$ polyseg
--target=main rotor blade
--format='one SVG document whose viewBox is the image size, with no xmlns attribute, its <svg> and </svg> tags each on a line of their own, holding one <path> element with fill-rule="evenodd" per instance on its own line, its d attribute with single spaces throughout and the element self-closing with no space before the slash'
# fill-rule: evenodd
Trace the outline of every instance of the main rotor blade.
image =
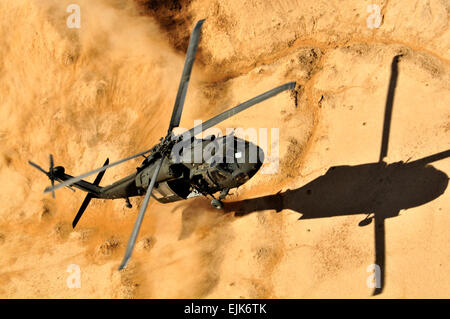
<svg viewBox="0 0 450 319">
<path fill-rule="evenodd" d="M 209 128 L 214 126 L 227 119 L 241 112 L 250 107 L 274 96 L 286 90 L 293 89 L 295 88 L 296 82 L 290 82 L 285 84 L 266 92 L 247 101 L 224 112 L 210 119 L 205 122 L 198 125 L 187 132 L 183 133 L 183 135 L 188 134 L 189 138 Z"/>
<path fill-rule="evenodd" d="M 47 171 L 46 171 L 43 169 L 38 165 L 31 161 L 28 161 L 28 163 L 32 166 L 36 168 L 45 174 L 48 175 Z"/>
<path fill-rule="evenodd" d="M 58 184 L 53 187 L 48 187 L 44 190 L 44 194 L 58 189 L 75 183 L 93 174 L 100 172 L 117 165 L 132 159 L 136 158 L 152 151 L 152 149 L 151 149 L 144 151 L 118 161 L 101 167 L 97 169 L 93 170 L 81 175 L 71 178 L 67 180 L 62 183 Z"/>
<path fill-rule="evenodd" d="M 120 270 L 126 267 L 131 256 L 138 234 L 146 209 L 148 205 L 151 193 L 155 184 L 161 167 L 164 159 L 163 155 L 157 164 L 150 183 L 147 190 L 144 200 L 142 204 L 136 221 L 134 227 L 127 245 L 126 252 L 123 259 L 119 269 Z"/>
<path fill-rule="evenodd" d="M 201 29 L 202 25 L 205 19 L 198 21 L 192 32 L 188 47 L 184 66 L 175 102 L 168 131 L 168 133 L 172 132 L 173 128 L 179 126 L 186 94 L 195 57 L 200 37 Z"/>
</svg>

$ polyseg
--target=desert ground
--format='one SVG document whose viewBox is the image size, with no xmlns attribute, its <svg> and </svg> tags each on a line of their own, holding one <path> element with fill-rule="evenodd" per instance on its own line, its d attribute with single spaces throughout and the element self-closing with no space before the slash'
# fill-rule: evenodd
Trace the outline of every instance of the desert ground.
<svg viewBox="0 0 450 319">
<path fill-rule="evenodd" d="M 450 191 L 447 183 L 450 170 L 450 45 L 449 0 L 244 0 L 127 1 L 123 0 L 1 0 L 0 9 L 0 298 L 450 298 Z M 132 198 L 133 209 L 126 208 L 124 200 L 93 200 L 74 231 L 70 225 L 85 195 L 81 191 L 57 190 L 55 199 L 42 191 L 50 184 L 48 178 L 27 163 L 30 159 L 47 169 L 49 153 L 74 176 L 102 165 L 107 157 L 114 161 L 152 147 L 167 131 L 190 34 L 197 20 L 205 20 L 183 114 L 180 131 L 283 83 L 297 81 L 294 92 L 284 92 L 220 124 L 217 129 L 225 134 L 225 128 L 279 129 L 262 148 L 278 165 L 273 175 L 260 172 L 229 196 L 222 211 L 211 208 L 209 199 L 199 198 L 168 204 L 150 202 L 130 264 L 122 271 L 117 270 L 143 198 Z M 107 170 L 101 185 L 106 185 L 131 173 L 142 162 L 141 158 Z M 69 28 L 67 7 L 76 2 L 81 11 L 80 28 Z M 379 265 L 382 288 L 373 288 L 372 264 Z M 74 266 L 79 268 L 80 287 L 68 284 Z"/>
</svg>

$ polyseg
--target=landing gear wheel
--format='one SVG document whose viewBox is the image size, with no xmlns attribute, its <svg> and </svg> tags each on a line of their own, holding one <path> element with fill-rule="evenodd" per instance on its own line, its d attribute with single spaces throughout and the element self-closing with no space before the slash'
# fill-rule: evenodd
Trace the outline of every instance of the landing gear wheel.
<svg viewBox="0 0 450 319">
<path fill-rule="evenodd" d="M 222 209 L 223 209 L 223 202 L 217 199 L 213 199 L 211 202 L 212 207 L 213 207 L 219 210 Z"/>
</svg>

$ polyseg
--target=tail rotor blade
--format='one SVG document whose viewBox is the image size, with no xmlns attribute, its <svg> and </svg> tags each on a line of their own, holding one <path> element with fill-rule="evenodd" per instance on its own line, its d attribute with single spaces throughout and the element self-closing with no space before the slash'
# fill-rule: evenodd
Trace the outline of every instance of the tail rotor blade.
<svg viewBox="0 0 450 319">
<path fill-rule="evenodd" d="M 49 154 L 50 170 L 50 172 L 52 172 L 54 167 L 54 163 L 53 156 L 52 154 Z"/>
<path fill-rule="evenodd" d="M 124 257 L 118 270 L 120 270 L 126 267 L 133 251 L 134 246 L 136 242 L 138 234 L 146 209 L 148 205 L 151 193 L 155 184 L 161 167 L 164 159 L 163 155 L 157 164 L 150 183 L 147 190 L 144 200 L 142 204 L 136 221 L 133 230 L 129 239 Z"/>
<path fill-rule="evenodd" d="M 48 175 L 48 172 L 43 169 L 38 165 L 31 161 L 28 161 L 29 164 L 37 169 L 43 173 L 47 175 Z"/>
<path fill-rule="evenodd" d="M 54 164 L 53 156 L 51 153 L 49 156 L 50 167 L 49 172 L 52 188 L 53 189 L 54 187 L 54 182 L 55 178 L 53 174 Z M 55 195 L 54 190 L 52 190 L 52 197 L 55 198 Z"/>
<path fill-rule="evenodd" d="M 52 176 L 51 181 L 52 189 L 54 186 L 54 179 Z M 55 193 L 53 189 L 52 192 L 52 197 L 55 198 Z"/>
</svg>

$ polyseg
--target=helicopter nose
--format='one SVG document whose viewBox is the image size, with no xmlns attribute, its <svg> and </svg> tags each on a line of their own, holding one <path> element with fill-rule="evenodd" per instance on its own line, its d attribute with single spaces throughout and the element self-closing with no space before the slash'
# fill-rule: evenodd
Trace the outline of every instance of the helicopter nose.
<svg viewBox="0 0 450 319">
<path fill-rule="evenodd" d="M 264 161 L 264 153 L 262 149 L 258 146 L 250 142 L 247 142 L 245 148 L 245 159 L 238 162 L 241 169 L 239 174 L 236 174 L 241 178 L 235 178 L 242 180 L 247 180 L 256 174 L 262 165 Z M 239 157 L 239 153 L 237 153 L 235 157 Z"/>
<path fill-rule="evenodd" d="M 252 161 L 255 163 L 250 163 L 252 167 L 249 173 L 250 178 L 251 177 L 256 174 L 256 173 L 264 163 L 264 153 L 262 149 L 258 146 L 255 145 L 256 150 L 257 154 L 256 158 L 256 162 Z"/>
</svg>

